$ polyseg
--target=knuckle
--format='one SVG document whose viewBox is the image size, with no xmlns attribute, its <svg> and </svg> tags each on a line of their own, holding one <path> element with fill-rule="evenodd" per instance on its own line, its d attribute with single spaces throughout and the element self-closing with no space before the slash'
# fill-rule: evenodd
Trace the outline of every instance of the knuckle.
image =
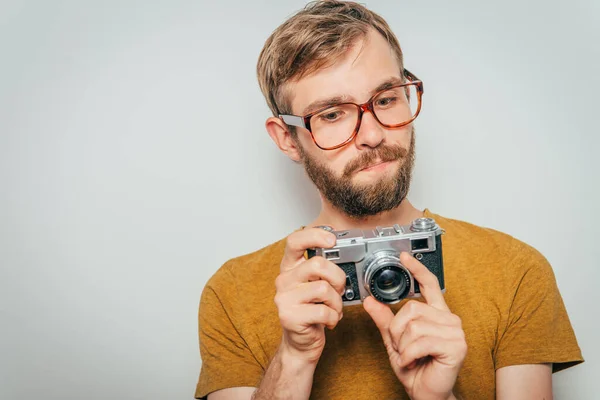
<svg viewBox="0 0 600 400">
<path fill-rule="evenodd" d="M 316 283 L 316 292 L 321 296 L 323 296 L 328 293 L 329 285 L 326 281 L 321 280 L 317 282 Z"/>
<path fill-rule="evenodd" d="M 335 303 L 335 311 L 339 314 L 343 313 L 343 303 L 341 297 L 338 296 L 337 299 L 338 299 Z"/>
<path fill-rule="evenodd" d="M 284 309 L 286 305 L 287 301 L 286 302 L 286 297 L 284 294 L 278 293 L 274 296 L 274 302 L 277 308 L 280 310 Z"/>
<path fill-rule="evenodd" d="M 323 305 L 321 305 L 318 307 L 317 314 L 318 318 L 323 321 L 326 320 L 329 314 L 327 307 Z"/>
<path fill-rule="evenodd" d="M 292 248 L 294 248 L 297 241 L 296 240 L 296 235 L 294 234 L 292 234 L 288 236 L 286 240 L 286 250 Z"/>
<path fill-rule="evenodd" d="M 342 268 L 336 266 L 337 268 L 336 274 L 337 282 L 336 282 L 339 286 L 344 287 L 346 283 L 346 278 L 347 276 L 344 270 L 342 270 Z"/>
<path fill-rule="evenodd" d="M 459 327 L 457 327 L 456 329 L 455 327 L 456 335 L 460 341 L 466 342 L 466 335 L 463 329 Z"/>
<path fill-rule="evenodd" d="M 327 263 L 325 259 L 323 257 L 319 256 L 318 257 L 314 257 L 316 258 L 315 263 L 315 269 L 319 272 L 325 271 L 327 268 Z"/>
<path fill-rule="evenodd" d="M 399 338 L 401 335 L 401 325 L 398 319 L 394 318 L 391 323 L 388 329 L 391 336 L 395 338 Z"/>
<path fill-rule="evenodd" d="M 335 320 L 335 317 L 334 317 L 336 314 L 332 309 L 327 306 L 324 306 L 323 314 L 324 320 L 331 322 L 331 321 Z"/>
<path fill-rule="evenodd" d="M 278 275 L 276 279 L 275 280 L 275 287 L 277 292 L 280 292 L 283 288 L 283 281 L 284 279 L 282 275 Z"/>
<path fill-rule="evenodd" d="M 332 303 L 332 308 L 338 313 L 342 312 L 343 308 L 343 304 L 342 297 L 338 294 L 340 293 L 332 293 L 332 298 L 331 305 Z"/>
<path fill-rule="evenodd" d="M 457 326 L 462 328 L 462 320 L 459 316 L 455 314 L 451 314 L 451 317 L 453 325 Z"/>
<path fill-rule="evenodd" d="M 407 324 L 406 331 L 409 335 L 414 335 L 418 333 L 420 328 L 420 324 L 418 321 L 412 320 Z"/>
<path fill-rule="evenodd" d="M 458 352 L 463 355 L 467 353 L 468 349 L 468 344 L 467 346 L 466 340 L 462 340 L 458 343 L 457 348 Z"/>
<path fill-rule="evenodd" d="M 421 303 L 415 300 L 411 300 L 407 302 L 405 306 L 407 308 L 407 312 L 412 315 L 413 315 L 417 314 L 421 306 Z"/>
<path fill-rule="evenodd" d="M 320 276 L 329 280 L 331 277 L 330 266 L 331 262 L 327 260 L 322 257 L 319 257 L 319 259 L 315 266 L 315 272 Z"/>
<path fill-rule="evenodd" d="M 290 314 L 285 310 L 280 308 L 278 314 L 280 322 L 284 327 L 289 325 L 290 323 Z"/>
<path fill-rule="evenodd" d="M 436 276 L 428 270 L 427 269 L 428 273 L 423 276 L 422 280 L 424 284 L 432 289 L 440 289 L 439 282 Z"/>
<path fill-rule="evenodd" d="M 339 322 L 340 318 L 340 314 L 338 312 L 334 312 L 332 311 L 328 314 L 330 315 L 329 319 L 331 324 L 335 326 Z"/>
</svg>

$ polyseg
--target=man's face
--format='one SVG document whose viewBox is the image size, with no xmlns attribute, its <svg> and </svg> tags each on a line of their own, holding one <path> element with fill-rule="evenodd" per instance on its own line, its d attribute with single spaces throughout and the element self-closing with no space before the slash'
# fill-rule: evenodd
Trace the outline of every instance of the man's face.
<svg viewBox="0 0 600 400">
<path fill-rule="evenodd" d="M 339 149 L 324 151 L 315 146 L 307 129 L 298 128 L 297 142 L 307 173 L 324 197 L 335 207 L 349 216 L 359 219 L 396 208 L 408 193 L 414 161 L 414 132 L 412 124 L 397 129 L 388 129 L 380 126 L 371 113 L 367 111 L 363 116 L 359 132 L 351 143 Z M 336 98 L 360 104 L 368 100 L 382 83 L 401 76 L 399 65 L 387 41 L 377 32 L 373 30 L 364 39 L 357 42 L 344 57 L 328 68 L 322 69 L 296 82 L 290 83 L 285 88 L 290 97 L 292 110 L 295 115 L 304 115 L 312 111 L 311 104 L 332 98 Z"/>
</svg>

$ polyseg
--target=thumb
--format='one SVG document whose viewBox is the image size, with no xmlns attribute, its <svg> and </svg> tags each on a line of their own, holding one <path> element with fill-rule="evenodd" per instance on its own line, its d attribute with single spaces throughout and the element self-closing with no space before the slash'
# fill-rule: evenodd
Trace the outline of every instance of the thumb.
<svg viewBox="0 0 600 400">
<path fill-rule="evenodd" d="M 372 319 L 374 321 L 380 332 L 385 346 L 390 354 L 393 349 L 393 345 L 390 334 L 389 328 L 394 316 L 392 310 L 386 305 L 375 300 L 372 296 L 369 296 L 364 299 L 363 306 Z"/>
</svg>

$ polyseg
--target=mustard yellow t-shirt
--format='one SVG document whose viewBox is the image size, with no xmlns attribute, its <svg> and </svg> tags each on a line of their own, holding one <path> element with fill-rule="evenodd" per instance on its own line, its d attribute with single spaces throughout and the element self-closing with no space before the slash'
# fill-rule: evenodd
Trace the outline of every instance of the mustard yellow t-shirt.
<svg viewBox="0 0 600 400">
<path fill-rule="evenodd" d="M 463 222 L 442 217 L 425 210 L 425 216 L 433 218 L 445 231 L 442 241 L 446 288 L 445 299 L 450 309 L 462 319 L 469 350 L 454 389 L 454 394 L 470 399 L 495 398 L 495 370 L 510 365 L 544 363 L 553 363 L 555 372 L 583 361 L 581 354 L 550 265 L 538 251 L 509 235 Z M 202 366 L 195 396 L 201 398 L 214 391 L 226 388 L 244 386 L 257 387 L 280 342 L 281 328 L 274 300 L 275 284 L 285 246 L 285 239 L 258 251 L 229 261 L 218 270 L 203 289 L 199 311 L 199 335 Z M 311 399 L 408 399 L 407 395 L 391 369 L 379 331 L 361 305 L 345 306 L 343 318 L 332 332 L 326 329 L 326 345 L 315 372 Z M 391 307 L 396 311 L 403 305 L 404 301 Z"/>
</svg>

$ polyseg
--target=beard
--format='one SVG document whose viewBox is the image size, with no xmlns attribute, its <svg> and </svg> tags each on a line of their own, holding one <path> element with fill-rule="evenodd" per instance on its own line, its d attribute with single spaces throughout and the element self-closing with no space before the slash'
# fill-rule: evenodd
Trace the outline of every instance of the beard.
<svg viewBox="0 0 600 400">
<path fill-rule="evenodd" d="M 350 217 L 358 220 L 397 208 L 408 195 L 415 158 L 415 140 L 413 127 L 411 134 L 411 142 L 408 150 L 397 144 L 389 145 L 381 145 L 363 153 L 348 163 L 340 177 L 325 165 L 308 155 L 298 143 L 303 163 L 307 174 L 320 192 L 334 207 Z M 374 182 L 365 184 L 351 182 L 353 174 L 377 161 L 382 162 L 391 162 L 399 160 L 397 170 L 393 173 L 386 173 Z"/>
</svg>

